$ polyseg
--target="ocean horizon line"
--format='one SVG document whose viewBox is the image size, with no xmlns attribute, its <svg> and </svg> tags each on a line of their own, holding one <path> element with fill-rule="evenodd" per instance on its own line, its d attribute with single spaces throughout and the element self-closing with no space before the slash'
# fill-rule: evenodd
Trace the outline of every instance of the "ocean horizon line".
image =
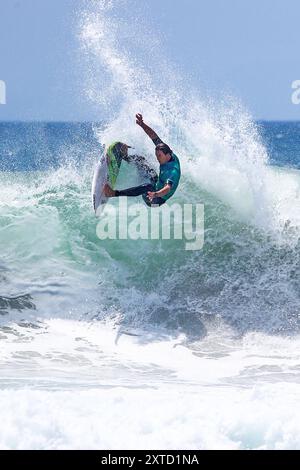
<svg viewBox="0 0 300 470">
<path fill-rule="evenodd" d="M 17 120 L 9 119 L 5 120 L 0 118 L 0 123 L 14 123 L 18 124 L 22 123 L 35 124 L 41 123 L 40 124 L 46 123 L 61 124 L 69 123 L 67 124 L 102 124 L 106 120 L 101 121 L 93 120 L 41 120 L 27 120 L 15 119 Z M 300 123 L 300 118 L 296 120 L 294 119 L 253 119 L 254 122 L 259 123 L 263 123 L 267 122 L 274 123 Z"/>
</svg>

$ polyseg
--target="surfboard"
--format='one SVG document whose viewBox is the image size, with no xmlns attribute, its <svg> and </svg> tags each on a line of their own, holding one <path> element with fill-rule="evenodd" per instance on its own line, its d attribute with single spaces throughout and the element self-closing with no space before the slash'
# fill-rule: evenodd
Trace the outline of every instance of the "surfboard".
<svg viewBox="0 0 300 470">
<path fill-rule="evenodd" d="M 104 187 L 107 182 L 114 189 L 119 172 L 122 160 L 119 155 L 115 155 L 112 150 L 113 146 L 111 145 L 103 155 L 96 165 L 93 176 L 92 185 L 92 202 L 94 211 L 96 216 L 100 216 L 109 198 L 106 197 L 104 193 Z"/>
</svg>

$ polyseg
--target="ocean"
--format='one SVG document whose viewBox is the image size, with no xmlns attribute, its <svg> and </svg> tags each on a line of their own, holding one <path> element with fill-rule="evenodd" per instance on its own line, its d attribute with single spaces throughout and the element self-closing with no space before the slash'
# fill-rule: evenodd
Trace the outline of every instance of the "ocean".
<svg viewBox="0 0 300 470">
<path fill-rule="evenodd" d="M 0 448 L 60 448 L 231 448 L 300 448 L 300 433 L 298 412 L 300 323 L 299 319 L 300 291 L 299 217 L 300 161 L 295 145 L 300 127 L 297 123 L 258 123 L 259 130 L 273 161 L 265 167 L 267 188 L 277 204 L 288 205 L 294 217 L 286 230 L 292 235 L 277 230 L 276 235 L 253 224 L 253 214 L 247 223 L 240 215 L 240 203 L 235 184 L 223 182 L 224 200 L 204 187 L 206 178 L 183 169 L 182 183 L 175 196 L 177 201 L 203 201 L 205 208 L 205 242 L 202 250 L 189 252 L 174 240 L 99 240 L 96 233 L 97 220 L 93 213 L 90 193 L 93 168 L 102 148 L 94 134 L 97 123 L 1 123 L 0 258 L 1 281 L 0 302 L 1 373 L 0 384 L 1 419 Z M 267 199 L 261 198 L 259 210 L 268 213 Z M 233 209 L 227 199 L 238 197 L 237 208 Z"/>
<path fill-rule="evenodd" d="M 136 61 L 118 45 L 118 25 L 110 28 L 109 12 L 102 10 L 97 14 L 83 16 L 81 27 L 81 39 L 85 53 L 95 61 L 94 76 L 101 66 L 109 79 L 100 85 L 91 81 L 85 86 L 99 106 L 99 122 L 0 122 L 0 129 L 0 419 L 0 449 L 300 449 L 300 412 L 299 408 L 300 358 L 300 122 L 256 122 L 242 106 L 231 97 L 220 103 L 205 101 L 172 74 L 160 75 L 159 85 L 147 71 L 146 59 L 137 77 Z M 182 179 L 171 202 L 204 204 L 204 245 L 201 250 L 185 251 L 183 239 L 99 240 L 91 198 L 91 184 L 94 167 L 106 144 L 115 140 L 125 141 L 156 165 L 153 144 L 135 123 L 135 112 L 142 112 L 145 120 L 174 151 L 181 160 Z M 120 182 L 124 188 L 133 170 L 127 166 Z M 136 197 L 128 205 L 138 202 Z"/>
</svg>

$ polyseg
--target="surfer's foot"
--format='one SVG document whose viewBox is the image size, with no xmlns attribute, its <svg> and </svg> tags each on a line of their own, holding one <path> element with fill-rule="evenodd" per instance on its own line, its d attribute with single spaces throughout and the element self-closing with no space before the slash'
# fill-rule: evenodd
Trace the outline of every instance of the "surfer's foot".
<svg viewBox="0 0 300 470">
<path fill-rule="evenodd" d="M 104 187 L 104 193 L 106 197 L 114 197 L 115 195 L 115 191 L 106 183 Z"/>
</svg>

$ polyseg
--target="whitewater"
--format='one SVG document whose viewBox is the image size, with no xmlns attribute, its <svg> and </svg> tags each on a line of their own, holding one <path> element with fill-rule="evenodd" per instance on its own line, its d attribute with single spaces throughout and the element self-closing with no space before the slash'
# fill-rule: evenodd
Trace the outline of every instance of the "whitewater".
<svg viewBox="0 0 300 470">
<path fill-rule="evenodd" d="M 83 96 L 99 108 L 99 123 L 0 123 L 0 344 L 0 449 L 300 449 L 299 383 L 300 379 L 300 157 L 294 143 L 300 130 L 297 123 L 256 123 L 241 103 L 227 95 L 222 103 L 202 97 L 189 83 L 188 71 L 185 76 L 164 56 L 158 39 L 137 14 L 129 25 L 122 17 L 123 2 L 94 2 L 77 13 L 77 36 L 84 71 Z M 181 162 L 182 180 L 172 201 L 179 203 L 203 203 L 205 208 L 205 242 L 202 250 L 189 252 L 184 249 L 184 240 L 99 240 L 91 200 L 91 185 L 93 170 L 105 144 L 117 140 L 125 141 L 155 164 L 153 145 L 135 124 L 135 112 L 140 112 L 163 140 L 171 145 Z M 125 187 L 131 176 L 131 168 L 125 167 L 119 183 Z"/>
</svg>

